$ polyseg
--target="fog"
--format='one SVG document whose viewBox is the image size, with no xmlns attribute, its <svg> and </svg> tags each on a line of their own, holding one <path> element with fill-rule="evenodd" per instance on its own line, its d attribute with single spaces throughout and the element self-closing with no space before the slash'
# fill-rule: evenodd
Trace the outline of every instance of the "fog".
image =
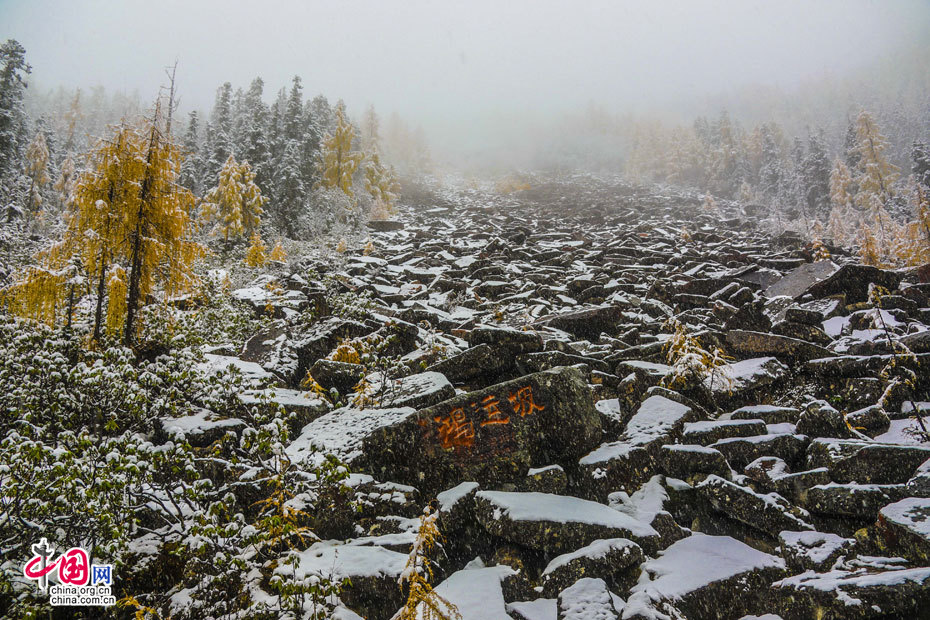
<svg viewBox="0 0 930 620">
<path fill-rule="evenodd" d="M 210 109 L 217 86 L 226 81 L 245 87 L 256 75 L 264 78 L 269 99 L 297 73 L 302 76 L 306 93 L 344 99 L 355 116 L 371 102 L 383 116 L 395 111 L 414 125 L 422 125 L 436 152 L 475 151 L 595 102 L 612 114 L 662 113 L 685 116 L 738 100 L 735 94 L 748 87 L 790 94 L 800 87 L 854 74 L 915 45 L 930 32 L 930 4 L 923 1 L 826 1 L 568 2 L 546 1 L 390 2 L 178 1 L 142 2 L 7 0 L 0 2 L 0 37 L 19 39 L 34 70 L 30 80 L 39 88 L 104 86 L 109 90 L 137 91 L 144 102 L 166 81 L 164 67 L 178 61 L 177 83 L 183 109 Z"/>
</svg>

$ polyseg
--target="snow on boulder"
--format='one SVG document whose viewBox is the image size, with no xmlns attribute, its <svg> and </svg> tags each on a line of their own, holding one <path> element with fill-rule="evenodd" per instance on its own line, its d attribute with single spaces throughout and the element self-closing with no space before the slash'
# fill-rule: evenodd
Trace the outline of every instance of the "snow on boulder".
<svg viewBox="0 0 930 620">
<path fill-rule="evenodd" d="M 628 590 L 634 583 L 640 572 L 638 567 L 644 558 L 641 548 L 630 540 L 619 538 L 612 539 L 600 539 L 575 551 L 557 556 L 547 565 L 541 576 L 544 596 L 557 596 L 559 592 L 586 575 L 601 575 L 608 578 L 610 586 L 618 591 Z"/>
<path fill-rule="evenodd" d="M 824 573 L 809 571 L 782 580 L 773 584 L 772 593 L 774 601 L 771 605 L 786 618 L 902 618 L 926 618 L 930 603 L 930 568 L 918 568 L 885 570 L 877 572 L 867 567 L 854 570 L 834 570 Z"/>
<path fill-rule="evenodd" d="M 348 578 L 352 583 L 343 587 L 340 597 L 347 607 L 371 620 L 387 620 L 403 603 L 403 593 L 396 583 L 407 563 L 408 555 L 375 546 L 347 545 L 334 541 L 322 541 L 314 544 L 305 550 L 290 552 L 298 560 L 294 566 L 280 562 L 273 572 L 286 580 L 303 581 L 315 576 L 338 581 Z"/>
<path fill-rule="evenodd" d="M 885 545 L 909 559 L 917 563 L 926 564 L 930 558 L 930 499 L 910 497 L 885 506 L 879 511 L 878 526 L 879 534 L 884 540 Z"/>
<path fill-rule="evenodd" d="M 654 528 L 603 504 L 574 497 L 531 492 L 527 493 L 492 491 L 479 491 L 475 497 L 478 521 L 491 534 L 530 548 L 553 553 L 564 553 L 576 550 L 600 538 L 625 538 L 633 540 L 649 554 L 657 549 L 659 536 Z"/>
<path fill-rule="evenodd" d="M 704 385 L 717 397 L 728 397 L 741 395 L 771 384 L 784 378 L 788 372 L 788 367 L 773 357 L 761 357 L 742 360 L 721 366 L 715 372 L 704 379 Z"/>
<path fill-rule="evenodd" d="M 274 381 L 274 376 L 257 363 L 245 361 L 236 357 L 230 356 L 210 354 L 208 353 L 204 355 L 204 361 L 197 365 L 198 369 L 208 375 L 229 370 L 240 373 L 246 381 L 255 384 L 262 384 Z"/>
<path fill-rule="evenodd" d="M 462 620 L 512 620 L 507 611 L 501 582 L 518 576 L 517 572 L 505 564 L 487 568 L 468 568 L 456 572 L 434 588 L 435 593 L 456 606 Z M 422 603 L 417 607 L 417 619 L 425 617 L 425 610 Z"/>
<path fill-rule="evenodd" d="M 609 591 L 607 585 L 602 579 L 586 577 L 578 580 L 559 594 L 558 599 L 558 620 L 618 620 L 624 604 L 621 599 Z"/>
<path fill-rule="evenodd" d="M 289 459 L 296 463 L 301 463 L 320 451 L 331 453 L 347 463 L 354 463 L 362 454 L 362 441 L 382 425 L 399 423 L 416 415 L 416 411 L 411 408 L 383 409 L 354 409 L 346 406 L 326 414 L 307 424 L 285 451 Z"/>
<path fill-rule="evenodd" d="M 763 598 L 771 583 L 785 575 L 785 563 L 782 559 L 757 550 L 733 538 L 726 536 L 711 536 L 700 533 L 695 533 L 670 546 L 655 559 L 648 560 L 642 566 L 645 573 L 631 590 L 631 595 L 644 593 L 655 603 L 670 602 L 690 617 L 719 617 L 720 610 L 725 610 L 728 617 L 765 612 Z"/>
<path fill-rule="evenodd" d="M 206 447 L 225 436 L 227 432 L 241 433 L 246 426 L 245 422 L 237 418 L 222 418 L 216 414 L 206 409 L 201 409 L 196 413 L 184 416 L 161 418 L 160 423 L 161 428 L 157 431 L 157 437 L 160 441 L 181 437 L 195 447 Z"/>
<path fill-rule="evenodd" d="M 633 491 L 656 472 L 653 457 L 661 445 L 675 442 L 681 435 L 684 424 L 694 416 L 693 410 L 687 406 L 659 395 L 653 395 L 644 400 L 628 423 L 625 431 L 618 441 L 604 443 L 581 459 L 579 463 L 585 473 L 584 490 L 589 497 L 603 501 L 609 493 L 618 490 Z"/>
<path fill-rule="evenodd" d="M 774 537 L 784 530 L 814 530 L 809 521 L 809 513 L 792 505 L 777 493 L 763 494 L 757 493 L 751 489 L 734 483 L 715 475 L 711 475 L 696 487 L 699 493 L 705 497 L 715 509 L 740 522 Z"/>
<path fill-rule="evenodd" d="M 836 534 L 811 531 L 784 531 L 779 534 L 781 553 L 788 565 L 793 571 L 800 572 L 807 570 L 829 570 L 840 557 L 853 555 L 856 543 L 854 539 L 840 537 Z"/>
</svg>

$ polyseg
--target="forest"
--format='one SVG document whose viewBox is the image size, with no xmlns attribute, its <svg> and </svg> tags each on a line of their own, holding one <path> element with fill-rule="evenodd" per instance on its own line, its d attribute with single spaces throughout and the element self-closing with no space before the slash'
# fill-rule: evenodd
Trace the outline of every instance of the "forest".
<svg viewBox="0 0 930 620">
<path fill-rule="evenodd" d="M 165 63 L 144 92 L 94 83 L 59 85 L 30 64 L 45 56 L 9 37 L 0 53 L 0 618 L 523 620 L 738 618 L 925 618 L 930 612 L 930 49 L 925 42 L 875 43 L 868 61 L 792 84 L 736 83 L 695 100 L 625 106 L 593 95 L 549 111 L 513 113 L 492 105 L 479 118 L 463 114 L 478 95 L 436 116 L 424 107 L 376 105 L 357 96 L 358 79 L 344 80 L 345 91 L 316 94 L 318 66 L 293 76 L 192 85 L 187 61 Z M 930 23 L 926 7 L 902 2 L 896 9 L 919 23 Z"/>
</svg>

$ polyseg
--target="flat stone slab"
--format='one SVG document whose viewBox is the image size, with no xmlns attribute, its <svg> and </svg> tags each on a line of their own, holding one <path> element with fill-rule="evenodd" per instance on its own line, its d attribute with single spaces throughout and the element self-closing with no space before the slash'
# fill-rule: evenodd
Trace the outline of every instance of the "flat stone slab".
<svg viewBox="0 0 930 620">
<path fill-rule="evenodd" d="M 792 270 L 780 279 L 766 288 L 765 295 L 769 297 L 786 296 L 797 298 L 801 296 L 813 285 L 827 278 L 839 269 L 837 265 L 830 260 L 804 264 Z"/>
<path fill-rule="evenodd" d="M 579 579 L 587 575 L 600 575 L 609 579 L 614 585 L 626 590 L 632 586 L 639 573 L 638 565 L 645 559 L 642 550 L 635 542 L 622 538 L 598 539 L 586 546 L 571 552 L 557 556 L 548 563 L 541 576 L 544 596 L 554 596 Z"/>
<path fill-rule="evenodd" d="M 478 521 L 491 534 L 530 548 L 552 553 L 563 553 L 574 551 L 599 539 L 608 538 L 625 538 L 634 541 L 648 553 L 656 551 L 659 537 L 658 532 L 647 524 L 603 504 L 574 497 L 548 494 L 492 491 L 479 491 L 475 497 Z"/>
<path fill-rule="evenodd" d="M 775 537 L 784 530 L 814 530 L 813 526 L 806 520 L 809 516 L 806 512 L 790 504 L 778 494 L 759 494 L 750 489 L 726 480 L 715 475 L 711 475 L 703 482 L 697 486 L 698 492 L 704 495 L 715 509 L 744 524 Z"/>
<path fill-rule="evenodd" d="M 727 344 L 735 351 L 739 353 L 756 355 L 773 356 L 785 361 L 804 362 L 814 359 L 825 358 L 834 355 L 830 350 L 803 340 L 770 333 L 744 330 L 730 330 L 726 335 Z"/>
</svg>

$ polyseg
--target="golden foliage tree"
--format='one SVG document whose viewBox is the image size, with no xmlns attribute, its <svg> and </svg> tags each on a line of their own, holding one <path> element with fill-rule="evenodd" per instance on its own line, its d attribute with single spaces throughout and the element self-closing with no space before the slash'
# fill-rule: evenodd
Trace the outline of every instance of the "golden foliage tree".
<svg viewBox="0 0 930 620">
<path fill-rule="evenodd" d="M 27 201 L 27 208 L 34 213 L 39 211 L 43 202 L 41 190 L 50 180 L 48 173 L 49 152 L 43 131 L 38 131 L 26 150 L 26 160 L 25 171 L 30 180 L 30 188 Z"/>
<path fill-rule="evenodd" d="M 73 191 L 73 199 L 66 214 L 67 227 L 61 240 L 38 256 L 40 266 L 28 270 L 7 293 L 11 308 L 23 315 L 55 321 L 55 313 L 48 314 L 47 308 L 65 298 L 71 266 L 79 262 L 97 291 L 93 338 L 99 341 L 102 331 L 104 298 L 108 297 L 106 324 L 108 331 L 115 336 L 121 329 L 124 342 L 132 345 L 139 326 L 137 315 L 142 302 L 152 294 L 158 282 L 167 298 L 188 289 L 194 282 L 192 264 L 204 251 L 200 245 L 190 240 L 190 211 L 194 203 L 193 195 L 176 183 L 181 159 L 178 148 L 162 135 L 159 109 L 157 105 L 154 117 L 140 130 L 125 125 L 118 127 L 111 139 L 101 141 L 90 155 L 88 171 L 81 175 Z"/>
<path fill-rule="evenodd" d="M 255 268 L 263 266 L 268 262 L 267 248 L 258 232 L 257 231 L 252 234 L 250 241 L 250 246 L 247 251 L 244 261 L 248 266 Z"/>
<path fill-rule="evenodd" d="M 382 164 L 378 153 L 374 151 L 368 154 L 366 158 L 365 175 L 365 183 L 366 189 L 373 199 L 372 212 L 373 219 L 386 219 L 395 213 L 395 205 L 400 187 L 393 169 Z"/>
<path fill-rule="evenodd" d="M 322 175 L 320 185 L 328 189 L 339 188 L 350 197 L 355 197 L 352 188 L 352 180 L 363 159 L 363 153 L 351 150 L 354 134 L 354 128 L 348 121 L 341 106 L 336 107 L 336 127 L 333 134 L 328 134 L 324 139 L 322 145 L 321 163 Z"/>
<path fill-rule="evenodd" d="M 255 175 L 248 162 L 237 163 L 233 155 L 230 155 L 219 173 L 218 185 L 209 190 L 204 197 L 202 215 L 206 222 L 216 221 L 216 232 L 221 233 L 227 243 L 231 237 L 252 236 L 253 232 L 258 228 L 264 205 L 269 199 L 261 195 L 261 190 L 255 182 Z"/>
</svg>

